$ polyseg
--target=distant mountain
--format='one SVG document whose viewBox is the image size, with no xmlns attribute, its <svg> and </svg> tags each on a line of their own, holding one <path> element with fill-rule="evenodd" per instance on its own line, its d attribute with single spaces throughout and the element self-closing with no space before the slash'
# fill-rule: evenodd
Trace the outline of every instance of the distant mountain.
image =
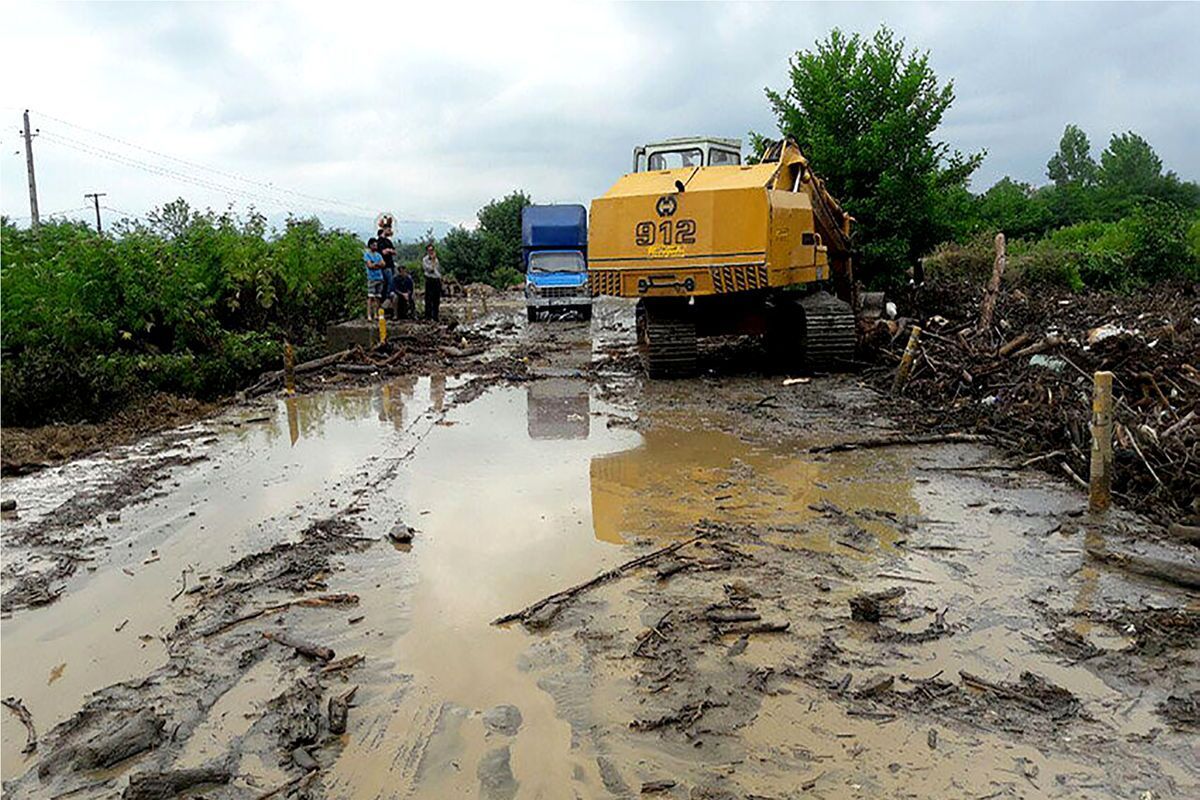
<svg viewBox="0 0 1200 800">
<path fill-rule="evenodd" d="M 333 211 L 321 211 L 316 213 L 325 227 L 345 229 L 365 239 L 375 235 L 374 217 L 366 215 L 362 216 Z M 400 219 L 396 221 L 394 227 L 397 240 L 404 242 L 411 242 L 423 239 L 428 231 L 432 230 L 434 237 L 440 240 L 453 226 L 448 222 L 437 220 L 429 221 Z M 267 223 L 277 228 L 282 228 L 286 220 L 286 214 L 270 214 Z"/>
</svg>

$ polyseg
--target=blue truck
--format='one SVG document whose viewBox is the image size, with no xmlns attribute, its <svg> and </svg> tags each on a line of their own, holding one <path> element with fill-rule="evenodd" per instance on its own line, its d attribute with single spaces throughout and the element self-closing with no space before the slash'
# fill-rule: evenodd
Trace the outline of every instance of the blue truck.
<svg viewBox="0 0 1200 800">
<path fill-rule="evenodd" d="M 558 205 L 532 205 L 525 207 L 522 213 L 522 258 L 525 275 L 525 293 L 528 321 L 537 321 L 544 313 L 548 316 L 555 311 L 575 311 L 585 320 L 591 320 L 592 302 L 587 273 L 587 212 L 584 206 L 576 204 Z"/>
</svg>

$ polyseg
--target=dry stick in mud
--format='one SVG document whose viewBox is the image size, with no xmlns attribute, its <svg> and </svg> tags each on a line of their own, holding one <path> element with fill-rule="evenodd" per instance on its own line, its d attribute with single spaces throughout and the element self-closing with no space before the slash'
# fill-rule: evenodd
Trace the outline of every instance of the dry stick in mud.
<svg viewBox="0 0 1200 800">
<path fill-rule="evenodd" d="M 294 788 L 299 788 L 309 783 L 320 772 L 320 768 L 314 768 L 306 773 L 264 793 L 258 795 L 256 800 L 264 800 L 284 794 Z"/>
<path fill-rule="evenodd" d="M 335 652 L 330 648 L 326 647 L 295 638 L 286 633 L 269 631 L 262 634 L 264 638 L 294 650 L 298 653 L 307 657 L 327 662 L 333 659 Z"/>
<path fill-rule="evenodd" d="M 903 436 L 903 435 L 836 443 L 834 444 L 810 447 L 807 452 L 817 454 L 823 454 L 868 449 L 874 449 L 915 445 L 951 443 L 976 443 L 989 441 L 987 435 L 952 432 L 950 433 Z"/>
<path fill-rule="evenodd" d="M 359 603 L 359 596 L 352 594 L 341 593 L 337 594 L 322 595 L 314 598 L 305 598 L 286 602 L 266 607 L 241 615 L 202 634 L 202 638 L 208 638 L 222 633 L 242 623 L 270 613 L 274 613 L 295 606 L 315 607 L 342 604 L 355 604 Z"/>
<path fill-rule="evenodd" d="M 1094 559 L 1117 566 L 1129 572 L 1155 578 L 1177 585 L 1193 589 L 1200 589 L 1200 568 L 1192 565 L 1152 557 L 1106 550 L 1099 547 L 1087 547 L 1087 554 Z"/>
<path fill-rule="evenodd" d="M 523 621 L 529 620 L 539 611 L 551 604 L 558 605 L 573 598 L 577 595 L 621 576 L 660 557 L 706 538 L 707 533 L 702 533 L 687 539 L 661 548 L 620 565 L 589 580 L 543 598 L 519 611 L 504 615 L 493 620 L 492 625 L 500 625 L 519 619 Z"/>
<path fill-rule="evenodd" d="M 27 730 L 27 741 L 21 752 L 27 754 L 37 750 L 37 737 L 31 713 L 27 709 L 20 698 L 11 696 L 3 699 L 3 704 L 15 713 Z"/>
</svg>

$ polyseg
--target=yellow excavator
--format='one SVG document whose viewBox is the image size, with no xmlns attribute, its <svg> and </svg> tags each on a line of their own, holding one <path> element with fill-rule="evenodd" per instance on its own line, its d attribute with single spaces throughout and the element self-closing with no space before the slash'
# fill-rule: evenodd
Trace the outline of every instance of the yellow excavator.
<svg viewBox="0 0 1200 800">
<path fill-rule="evenodd" d="M 643 364 L 651 377 L 682 377 L 696 372 L 698 336 L 753 334 L 765 336 L 772 361 L 781 369 L 824 368 L 852 358 L 857 341 L 850 245 L 851 217 L 840 207 L 792 140 L 768 143 L 757 164 L 741 164 L 741 143 L 735 139 L 679 138 L 635 148 L 633 168 L 592 204 L 588 243 L 591 294 L 636 298 L 637 340 Z"/>
</svg>

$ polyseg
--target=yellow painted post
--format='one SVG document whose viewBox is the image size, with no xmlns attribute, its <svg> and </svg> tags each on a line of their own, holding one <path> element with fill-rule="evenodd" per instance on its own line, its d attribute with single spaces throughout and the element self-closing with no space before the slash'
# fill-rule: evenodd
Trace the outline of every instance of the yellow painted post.
<svg viewBox="0 0 1200 800">
<path fill-rule="evenodd" d="M 377 313 L 379 336 L 379 344 L 383 344 L 386 343 L 387 337 L 386 315 L 383 309 L 379 309 Z"/>
<path fill-rule="evenodd" d="M 921 332 L 921 327 L 913 325 L 912 330 L 893 384 L 892 391 L 895 395 L 901 391 L 908 379 L 916 353 Z"/>
<path fill-rule="evenodd" d="M 1089 510 L 1093 512 L 1106 512 L 1111 504 L 1111 489 L 1113 473 L 1113 459 L 1112 436 L 1113 432 L 1112 393 L 1113 373 L 1106 371 L 1094 372 L 1094 382 L 1091 431 L 1092 437 L 1089 495 Z"/>
<path fill-rule="evenodd" d="M 285 383 L 286 393 L 290 395 L 295 394 L 295 377 L 294 373 L 295 361 L 294 352 L 293 348 L 289 342 L 285 342 L 284 353 L 284 361 Z"/>
</svg>

